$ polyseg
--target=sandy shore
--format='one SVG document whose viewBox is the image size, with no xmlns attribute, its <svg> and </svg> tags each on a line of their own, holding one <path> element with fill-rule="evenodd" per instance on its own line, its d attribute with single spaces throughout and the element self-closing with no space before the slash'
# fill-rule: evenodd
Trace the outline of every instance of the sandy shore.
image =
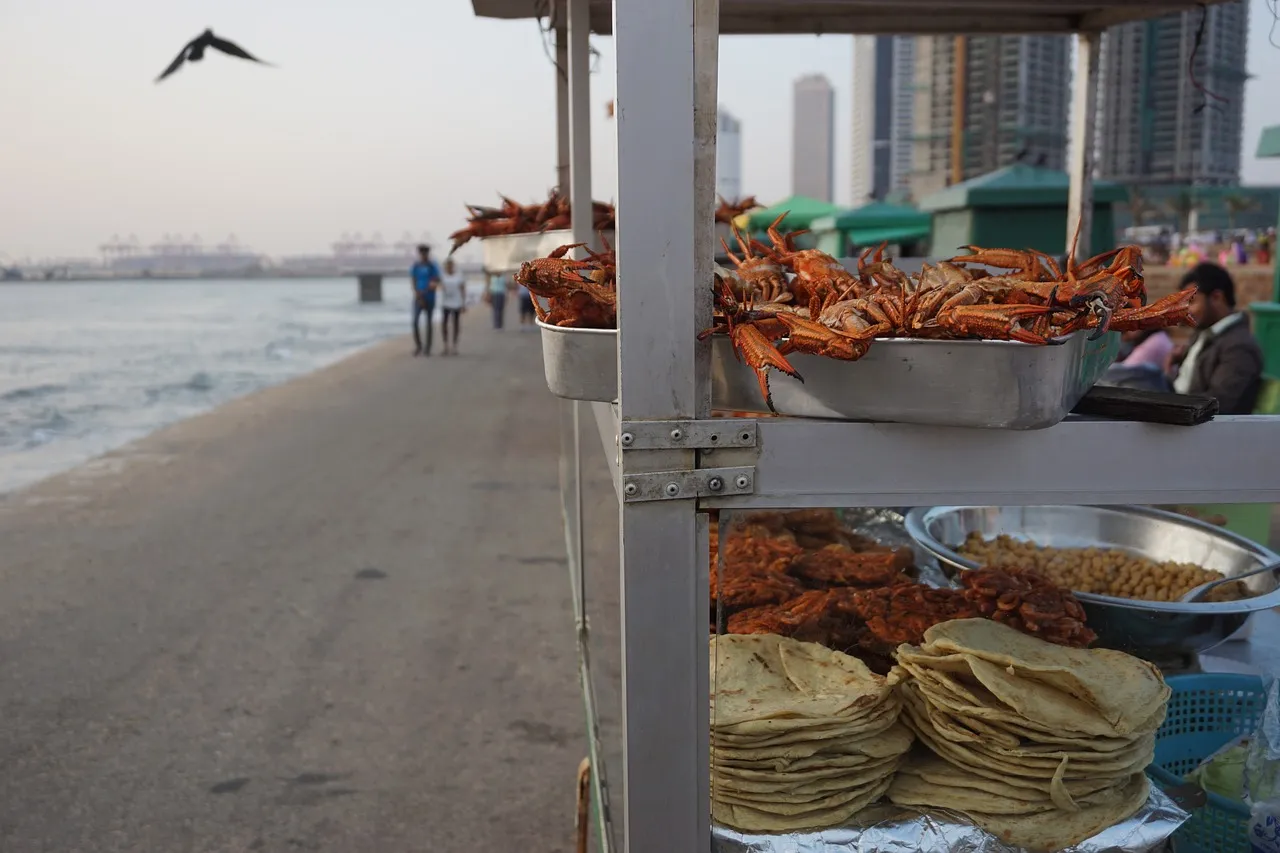
<svg viewBox="0 0 1280 853">
<path fill-rule="evenodd" d="M 571 839 L 573 777 L 584 750 L 557 489 L 556 403 L 543 386 L 537 335 L 489 331 L 484 311 L 465 315 L 462 357 L 411 359 L 407 337 L 366 351 L 312 375 L 243 398 L 0 500 L 0 678 L 5 686 L 0 733 L 0 849 L 7 851 L 339 851 L 564 850 Z"/>
</svg>

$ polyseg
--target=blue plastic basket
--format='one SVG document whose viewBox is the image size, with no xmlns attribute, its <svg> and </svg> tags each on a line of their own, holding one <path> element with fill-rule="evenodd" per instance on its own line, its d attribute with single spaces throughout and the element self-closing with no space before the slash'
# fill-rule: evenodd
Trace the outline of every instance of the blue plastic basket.
<svg viewBox="0 0 1280 853">
<path fill-rule="evenodd" d="M 1260 677 L 1228 674 L 1196 674 L 1170 677 L 1168 683 L 1172 690 L 1165 721 L 1157 733 L 1154 762 L 1148 769 L 1149 776 L 1163 789 L 1185 784 L 1185 777 L 1205 759 L 1235 738 L 1253 733 L 1263 711 L 1266 697 Z M 1243 804 L 1208 792 L 1206 804 L 1192 812 L 1192 817 L 1174 835 L 1179 853 L 1251 853 L 1247 832 L 1249 810 Z"/>
</svg>

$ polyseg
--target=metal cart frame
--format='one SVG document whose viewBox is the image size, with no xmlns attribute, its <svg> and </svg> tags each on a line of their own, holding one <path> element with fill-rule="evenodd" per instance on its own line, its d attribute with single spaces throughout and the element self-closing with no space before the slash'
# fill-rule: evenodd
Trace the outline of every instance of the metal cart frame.
<svg viewBox="0 0 1280 853">
<path fill-rule="evenodd" d="M 718 40 L 722 33 L 1076 33 L 1078 49 L 1071 138 L 1093 139 L 1099 42 L 1102 28 L 1197 6 L 1163 0 L 563 0 L 567 15 L 571 193 L 574 211 L 591 211 L 587 34 L 612 33 L 616 43 L 617 219 L 619 294 L 619 404 L 566 403 L 562 496 L 593 755 L 599 761 L 583 599 L 580 460 L 597 431 L 613 474 L 620 520 L 623 747 L 620 806 L 623 846 L 630 853 L 681 853 L 709 847 L 708 556 L 707 509 L 911 505 L 931 503 L 1073 503 L 1280 502 L 1280 456 L 1265 453 L 1280 437 L 1280 417 L 1221 417 L 1196 429 L 1070 419 L 1048 430 L 1017 432 L 787 419 L 711 419 L 708 348 L 695 334 L 710 325 L 712 267 Z M 1093 145 L 1073 146 L 1068 223 L 1085 218 L 1082 236 L 1089 234 Z M 531 18 L 549 5 L 543 0 L 472 0 L 478 15 Z M 590 241 L 590 218 L 574 218 L 575 241 Z"/>
</svg>

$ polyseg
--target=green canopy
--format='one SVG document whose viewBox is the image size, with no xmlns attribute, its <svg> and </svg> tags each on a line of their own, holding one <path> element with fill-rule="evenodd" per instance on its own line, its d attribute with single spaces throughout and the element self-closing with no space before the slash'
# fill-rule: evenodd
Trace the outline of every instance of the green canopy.
<svg viewBox="0 0 1280 853">
<path fill-rule="evenodd" d="M 836 205 L 805 196 L 793 195 L 769 207 L 751 211 L 746 215 L 748 231 L 755 232 L 765 230 L 781 213 L 788 212 L 781 225 L 782 231 L 805 229 L 810 228 L 813 221 L 819 218 L 833 215 L 840 210 Z"/>
<path fill-rule="evenodd" d="M 1280 157 L 1280 125 L 1265 128 L 1259 142 L 1259 146 L 1255 156 L 1262 158 Z"/>
<path fill-rule="evenodd" d="M 927 197 L 920 202 L 921 210 L 931 212 L 987 207 L 1038 207 L 1066 205 L 1069 188 L 1069 177 L 1066 172 L 1021 164 L 1014 164 L 951 186 Z M 1123 186 L 1112 182 L 1093 181 L 1093 195 L 1095 204 L 1107 204 L 1127 201 L 1127 193 Z"/>
<path fill-rule="evenodd" d="M 929 214 L 921 212 L 909 206 L 876 201 L 858 208 L 843 211 L 833 216 L 824 217 L 814 220 L 810 226 L 814 232 L 840 231 L 845 234 L 850 244 L 856 247 L 864 247 L 887 243 L 900 245 L 927 239 L 930 233 L 931 219 Z"/>
</svg>

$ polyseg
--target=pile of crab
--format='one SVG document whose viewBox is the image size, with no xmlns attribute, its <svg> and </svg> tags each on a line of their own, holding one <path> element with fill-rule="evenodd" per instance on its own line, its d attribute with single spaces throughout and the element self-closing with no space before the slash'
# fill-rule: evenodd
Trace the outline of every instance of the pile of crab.
<svg viewBox="0 0 1280 853">
<path fill-rule="evenodd" d="M 535 298 L 533 302 L 538 319 L 548 325 L 577 328 L 616 329 L 616 257 L 613 249 L 604 237 L 599 235 L 604 251 L 595 253 L 580 243 L 561 246 L 546 257 L 524 262 L 515 276 L 515 281 L 526 287 Z M 585 248 L 586 258 L 577 260 L 569 255 L 570 250 Z"/>
<path fill-rule="evenodd" d="M 736 354 L 755 370 L 764 399 L 773 410 L 768 371 L 772 369 L 804 381 L 786 356 L 795 351 L 851 361 L 863 357 L 877 338 L 929 338 L 1003 340 L 1038 345 L 1052 344 L 1073 333 L 1090 329 L 1094 339 L 1109 331 L 1146 330 L 1193 324 L 1189 309 L 1194 287 L 1147 304 L 1140 246 L 1124 246 L 1076 264 L 1073 247 L 1064 268 L 1044 252 L 966 247 L 968 254 L 923 267 L 919 274 L 906 274 L 883 257 L 883 248 L 862 253 L 855 272 L 844 267 L 833 257 L 815 249 L 796 249 L 793 239 L 799 232 L 782 235 L 777 229 L 785 214 L 768 227 L 768 244 L 733 231 L 739 252 L 723 247 L 737 269 L 718 272 L 715 284 L 715 325 L 699 334 L 700 340 L 717 333 L 730 335 Z M 987 268 L 1006 270 L 994 275 Z"/>
<path fill-rule="evenodd" d="M 545 201 L 527 205 L 522 205 L 504 196 L 500 196 L 502 203 L 498 208 L 467 204 L 467 226 L 449 235 L 452 242 L 451 255 L 472 238 L 479 238 L 567 229 L 572 225 L 570 200 L 553 188 Z M 614 229 L 615 210 L 612 204 L 597 201 L 593 203 L 593 231 L 605 231 Z"/>
</svg>

